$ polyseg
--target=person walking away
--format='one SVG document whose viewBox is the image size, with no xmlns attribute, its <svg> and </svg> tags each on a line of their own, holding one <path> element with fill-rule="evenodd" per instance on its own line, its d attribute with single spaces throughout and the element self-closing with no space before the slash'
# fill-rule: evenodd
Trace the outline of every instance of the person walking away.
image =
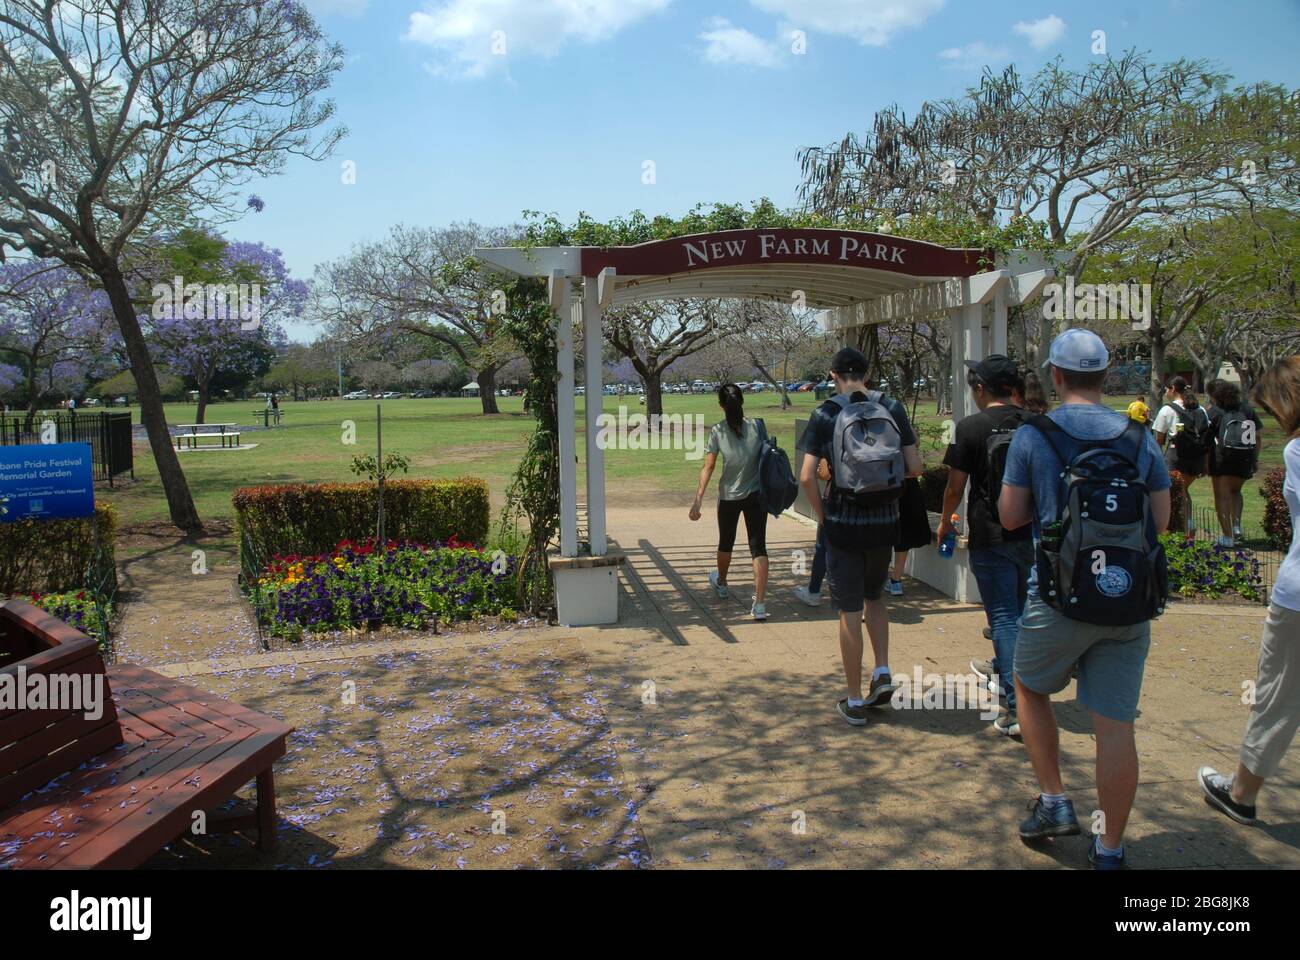
<svg viewBox="0 0 1300 960">
<path fill-rule="evenodd" d="M 902 597 L 904 593 L 902 581 L 910 551 L 931 546 L 935 540 L 931 528 L 924 494 L 917 479 L 909 476 L 904 482 L 903 492 L 899 500 L 899 539 L 894 546 L 894 558 L 887 588 L 892 597 Z"/>
<path fill-rule="evenodd" d="M 1208 765 L 1200 768 L 1196 777 L 1208 803 L 1233 819 L 1248 826 L 1256 822 L 1258 794 L 1266 781 L 1275 776 L 1300 724 L 1300 355 L 1279 362 L 1261 378 L 1253 394 L 1255 401 L 1276 419 L 1289 439 L 1283 454 L 1285 478 L 1283 491 L 1292 522 L 1292 545 L 1277 574 L 1261 642 L 1255 693 L 1235 775 L 1227 778 Z"/>
<path fill-rule="evenodd" d="M 992 660 L 972 659 L 971 668 L 994 694 L 1006 697 L 1006 709 L 993 721 L 996 731 L 1014 737 L 1020 736 L 1014 678 L 1014 658 L 1021 617 L 1027 598 L 1029 574 L 1033 561 L 1033 544 L 1030 527 L 1006 531 L 1000 521 L 997 505 L 1010 444 L 1015 434 L 1034 415 L 1012 402 L 1015 395 L 1024 391 L 1020 371 L 1007 356 L 992 355 L 979 362 L 967 362 L 969 387 L 979 412 L 959 421 L 943 462 L 950 468 L 938 534 L 940 543 L 954 528 L 950 518 L 959 511 L 969 486 L 965 513 L 969 535 L 970 568 L 978 584 L 994 652 Z"/>
<path fill-rule="evenodd" d="M 999 503 L 1000 523 L 1010 531 L 1032 524 L 1037 545 L 1014 661 L 1019 727 L 1040 789 L 1018 831 L 1026 843 L 1082 832 L 1061 777 L 1058 732 L 1050 697 L 1065 688 L 1078 665 L 1077 701 L 1090 713 L 1096 746 L 1096 779 L 1101 818 L 1087 855 L 1095 869 L 1123 869 L 1127 863 L 1122 838 L 1137 790 L 1138 764 L 1134 728 L 1151 631 L 1150 620 L 1164 609 L 1165 560 L 1158 538 L 1167 526 L 1170 513 L 1170 478 L 1153 436 L 1123 414 L 1103 406 L 1101 393 L 1110 354 L 1096 333 L 1072 328 L 1053 341 L 1049 360 L 1052 380 L 1062 402 L 1050 415 L 1033 417 L 1011 440 Z"/>
<path fill-rule="evenodd" d="M 1186 380 L 1179 375 L 1169 381 L 1166 390 L 1166 402 L 1157 415 L 1153 425 L 1156 441 L 1164 449 L 1167 469 L 1182 475 L 1185 481 L 1183 489 L 1184 533 L 1189 541 L 1194 539 L 1196 530 L 1191 489 L 1193 482 L 1206 473 L 1210 442 L 1208 418 Z"/>
<path fill-rule="evenodd" d="M 808 586 L 799 586 L 795 588 L 796 598 L 806 605 L 815 607 L 820 606 L 822 594 L 821 589 L 826 575 L 826 545 L 823 526 L 819 523 L 817 533 L 813 564 L 811 570 Z M 817 475 L 819 483 L 819 496 L 824 496 L 831 477 L 829 463 L 824 459 L 819 459 L 817 469 Z"/>
<path fill-rule="evenodd" d="M 852 726 L 866 725 L 870 708 L 887 704 L 896 687 L 889 666 L 889 620 L 883 596 L 895 542 L 899 540 L 899 504 L 906 476 L 918 477 L 923 469 L 917 439 L 904 407 L 896 400 L 866 387 L 868 360 L 860 350 L 844 348 L 835 355 L 830 370 L 836 394 L 813 411 L 805 436 L 806 448 L 812 453 L 802 462 L 800 483 L 826 533 L 827 571 L 833 608 L 839 613 L 839 640 L 848 696 L 836 702 L 837 711 Z M 876 663 L 866 695 L 862 690 L 863 619 Z M 829 461 L 832 477 L 828 494 L 823 498 L 818 487 L 816 467 L 819 458 Z"/>
<path fill-rule="evenodd" d="M 744 517 L 747 538 L 753 566 L 755 588 L 750 612 L 756 621 L 768 620 L 765 602 L 769 565 L 766 543 L 767 514 L 759 495 L 759 459 L 765 432 L 759 423 L 743 416 L 743 394 L 736 384 L 727 384 L 718 389 L 719 403 L 725 419 L 712 427 L 695 499 L 688 515 L 693 522 L 701 519 L 702 502 L 719 456 L 723 457 L 723 471 L 719 483 L 717 568 L 709 576 L 709 584 L 720 599 L 730 596 L 728 578 L 740 517 Z"/>
<path fill-rule="evenodd" d="M 1049 412 L 1051 407 L 1046 391 L 1038 374 L 1032 371 L 1024 371 L 1022 379 L 1024 385 L 1017 398 L 1017 404 L 1032 414 L 1045 414 Z"/>
<path fill-rule="evenodd" d="M 1254 409 L 1244 402 L 1239 385 L 1220 379 L 1207 383 L 1206 391 L 1213 404 L 1208 411 L 1211 441 L 1208 470 L 1213 488 L 1216 512 L 1222 533 L 1216 540 L 1216 544 L 1224 549 L 1233 547 L 1242 539 L 1243 485 L 1257 473 L 1263 423 Z"/>
</svg>

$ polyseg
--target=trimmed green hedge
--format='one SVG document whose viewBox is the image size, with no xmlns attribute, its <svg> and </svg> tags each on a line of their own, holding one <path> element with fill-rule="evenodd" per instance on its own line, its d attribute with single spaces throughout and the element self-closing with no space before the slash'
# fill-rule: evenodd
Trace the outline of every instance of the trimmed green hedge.
<svg viewBox="0 0 1300 960">
<path fill-rule="evenodd" d="M 6 596 L 74 592 L 94 587 L 108 596 L 115 592 L 117 581 L 115 559 L 116 515 L 109 505 L 98 505 L 94 517 L 73 519 L 25 520 L 0 524 L 0 599 Z"/>
<path fill-rule="evenodd" d="M 313 555 L 333 550 L 342 540 L 363 541 L 374 537 L 377 507 L 377 487 L 371 483 L 342 484 L 332 483 L 241 488 L 234 493 L 233 502 L 240 538 L 241 570 L 264 563 L 276 555 Z M 430 545 L 454 540 L 477 545 L 486 544 L 490 523 L 490 499 L 486 482 L 475 477 L 446 481 L 391 480 L 385 483 L 385 530 L 388 540 Z M 256 556 L 244 555 L 251 549 Z"/>
</svg>

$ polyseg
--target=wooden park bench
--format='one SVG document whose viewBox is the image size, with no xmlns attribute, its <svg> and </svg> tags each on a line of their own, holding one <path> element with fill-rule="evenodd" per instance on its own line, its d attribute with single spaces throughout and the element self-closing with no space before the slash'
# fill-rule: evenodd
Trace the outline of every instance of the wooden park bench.
<svg viewBox="0 0 1300 960">
<path fill-rule="evenodd" d="M 182 432 L 173 437 L 178 451 L 187 446 L 192 450 L 199 449 L 203 441 L 214 440 L 219 441 L 221 448 L 239 448 L 241 435 L 236 424 L 190 424 L 176 426 Z"/>
<path fill-rule="evenodd" d="M 274 762 L 286 754 L 286 741 L 292 729 L 281 722 L 140 667 L 120 665 L 106 671 L 95 641 L 21 600 L 0 603 L 0 677 L 41 674 L 54 678 L 103 678 L 102 716 L 89 720 L 84 709 L 11 709 L 0 698 L 0 868 L 47 869 L 131 868 L 145 862 L 167 844 L 192 832 L 198 811 L 204 814 L 208 834 L 258 828 L 258 849 L 271 851 L 276 837 Z M 255 811 L 215 812 L 253 779 L 258 786 Z"/>
</svg>

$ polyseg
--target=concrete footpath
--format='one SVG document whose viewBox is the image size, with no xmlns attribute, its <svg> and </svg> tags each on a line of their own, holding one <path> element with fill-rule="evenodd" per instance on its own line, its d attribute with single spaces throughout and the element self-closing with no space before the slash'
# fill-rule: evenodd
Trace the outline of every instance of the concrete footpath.
<svg viewBox="0 0 1300 960">
<path fill-rule="evenodd" d="M 733 598 L 718 600 L 707 587 L 716 531 L 710 517 L 691 525 L 683 507 L 611 511 L 609 527 L 631 560 L 623 575 L 622 622 L 616 627 L 577 630 L 629 782 L 645 797 L 638 813 L 650 855 L 657 866 L 812 867 L 1085 867 L 1086 836 L 1031 849 L 1020 843 L 1015 830 L 1037 788 L 1023 746 L 998 734 L 972 710 L 881 710 L 866 728 L 850 728 L 833 710 L 844 691 L 833 614 L 797 603 L 791 589 L 803 580 L 797 550 L 811 563 L 812 530 L 787 518 L 769 525 L 771 621 L 759 624 L 748 617 L 752 578 L 741 546 L 731 578 Z M 1241 685 L 1255 678 L 1263 608 L 1179 603 L 1156 624 L 1137 728 L 1142 780 L 1128 834 L 1133 867 L 1300 867 L 1300 760 L 1295 753 L 1261 798 L 1262 826 L 1244 829 L 1208 808 L 1193 779 L 1199 764 L 1232 770 L 1246 717 Z M 954 603 L 910 580 L 903 600 L 891 600 L 891 668 L 901 674 L 968 674 L 970 658 L 991 656 L 982 608 Z M 1057 698 L 1065 780 L 1082 820 L 1097 808 L 1091 726 L 1071 687 Z"/>
</svg>

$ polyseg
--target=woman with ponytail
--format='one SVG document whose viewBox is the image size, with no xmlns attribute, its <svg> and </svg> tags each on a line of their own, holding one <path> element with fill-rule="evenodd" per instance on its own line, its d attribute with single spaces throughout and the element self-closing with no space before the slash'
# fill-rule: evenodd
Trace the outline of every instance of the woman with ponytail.
<svg viewBox="0 0 1300 960">
<path fill-rule="evenodd" d="M 1167 468 L 1182 475 L 1183 481 L 1185 532 L 1188 540 L 1194 537 L 1196 529 L 1190 490 L 1192 483 L 1207 472 L 1211 439 L 1209 418 L 1186 379 L 1177 375 L 1168 382 L 1166 390 L 1166 405 L 1159 411 L 1153 424 L 1156 441 L 1165 449 Z"/>
<path fill-rule="evenodd" d="M 720 480 L 717 513 L 719 540 L 717 551 L 717 569 L 710 574 L 708 582 L 721 599 L 729 596 L 728 575 L 740 518 L 744 517 L 748 542 L 753 564 L 755 587 L 751 610 L 755 620 L 766 620 L 765 596 L 768 574 L 766 539 L 767 513 L 759 498 L 759 460 L 764 433 L 759 423 L 744 417 L 744 394 L 736 384 L 726 384 L 718 390 L 719 403 L 725 418 L 712 428 L 695 498 L 689 516 L 692 521 L 701 520 L 703 499 L 720 455 L 724 461 Z"/>
</svg>

